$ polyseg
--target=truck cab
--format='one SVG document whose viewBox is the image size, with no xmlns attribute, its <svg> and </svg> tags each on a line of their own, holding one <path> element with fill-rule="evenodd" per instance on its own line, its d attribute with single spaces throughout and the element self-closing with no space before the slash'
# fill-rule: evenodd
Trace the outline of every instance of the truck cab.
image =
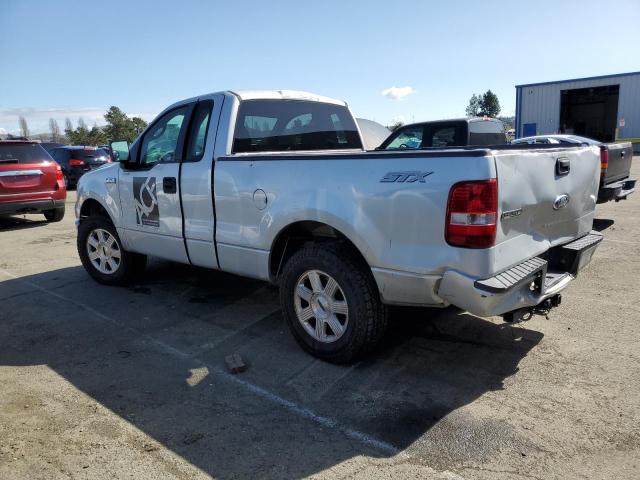
<svg viewBox="0 0 640 480">
<path fill-rule="evenodd" d="M 387 138 L 380 146 L 380 150 L 437 148 L 457 146 L 479 146 L 498 145 L 506 143 L 507 139 L 503 122 L 495 118 L 481 117 L 433 121 L 410 124 L 400 127 Z"/>
</svg>

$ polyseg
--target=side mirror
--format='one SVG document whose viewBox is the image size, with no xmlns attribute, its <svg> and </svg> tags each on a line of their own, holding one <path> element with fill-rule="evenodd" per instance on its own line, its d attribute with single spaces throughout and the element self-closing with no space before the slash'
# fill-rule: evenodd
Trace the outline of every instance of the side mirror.
<svg viewBox="0 0 640 480">
<path fill-rule="evenodd" d="M 114 161 L 119 162 L 129 162 L 129 143 L 126 141 L 115 141 L 110 143 L 110 146 L 113 153 Z"/>
</svg>

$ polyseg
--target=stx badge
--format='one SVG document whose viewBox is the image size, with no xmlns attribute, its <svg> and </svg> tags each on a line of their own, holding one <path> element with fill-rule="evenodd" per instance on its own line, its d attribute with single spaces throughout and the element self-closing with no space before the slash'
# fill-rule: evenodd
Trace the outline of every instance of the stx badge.
<svg viewBox="0 0 640 480">
<path fill-rule="evenodd" d="M 433 171 L 423 172 L 425 171 L 404 171 L 402 172 L 389 172 L 379 181 L 382 183 L 413 183 L 417 182 L 421 183 L 425 183 L 427 177 L 434 173 Z"/>
</svg>

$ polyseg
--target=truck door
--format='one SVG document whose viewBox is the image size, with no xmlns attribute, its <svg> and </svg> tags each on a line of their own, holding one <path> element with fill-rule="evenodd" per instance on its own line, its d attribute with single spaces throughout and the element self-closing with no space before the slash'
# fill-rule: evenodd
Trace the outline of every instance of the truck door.
<svg viewBox="0 0 640 480">
<path fill-rule="evenodd" d="M 185 140 L 188 123 L 194 104 L 190 103 L 173 109 L 165 113 L 155 121 L 138 141 L 139 148 L 132 148 L 131 169 L 125 163 L 119 174 L 119 188 L 123 217 L 124 233 L 127 249 L 185 263 L 189 262 L 183 238 L 183 221 L 181 207 L 179 178 L 181 161 L 183 157 Z"/>
</svg>

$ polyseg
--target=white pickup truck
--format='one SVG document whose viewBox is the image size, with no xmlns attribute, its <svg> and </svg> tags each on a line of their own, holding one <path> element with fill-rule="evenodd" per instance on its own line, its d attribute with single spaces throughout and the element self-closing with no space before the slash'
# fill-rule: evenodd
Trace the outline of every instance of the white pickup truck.
<svg viewBox="0 0 640 480">
<path fill-rule="evenodd" d="M 388 304 L 440 307 L 454 305 L 480 316 L 502 315 L 511 322 L 538 309 L 546 310 L 560 303 L 559 294 L 588 262 L 602 236 L 591 230 L 601 172 L 598 148 L 586 146 L 504 146 L 473 148 L 439 148 L 405 151 L 364 151 L 358 127 L 344 102 L 301 92 L 279 91 L 224 92 L 184 100 L 165 109 L 130 146 L 122 142 L 111 144 L 120 161 L 83 175 L 77 187 L 78 254 L 91 277 L 108 286 L 125 283 L 144 267 L 148 255 L 278 283 L 283 314 L 300 346 L 318 357 L 335 362 L 349 362 L 370 349 L 384 336 Z"/>
</svg>

